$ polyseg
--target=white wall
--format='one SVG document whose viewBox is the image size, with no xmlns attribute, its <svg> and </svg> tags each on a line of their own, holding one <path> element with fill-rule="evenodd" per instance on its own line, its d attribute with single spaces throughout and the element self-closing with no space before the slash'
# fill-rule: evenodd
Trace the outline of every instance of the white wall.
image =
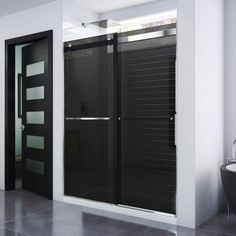
<svg viewBox="0 0 236 236">
<path fill-rule="evenodd" d="M 233 141 L 236 137 L 236 79 L 236 44 L 235 46 L 236 38 L 236 29 L 235 25 L 236 19 L 236 0 L 225 0 L 225 23 L 224 25 L 225 29 L 224 33 L 225 37 L 225 105 L 225 115 L 226 113 L 225 120 L 225 158 L 231 156 L 232 146 Z"/>
<path fill-rule="evenodd" d="M 224 140 L 223 97 L 223 34 L 223 0 L 178 0 L 178 30 L 177 34 L 178 54 L 178 153 L 177 158 L 178 166 L 177 170 L 178 176 L 178 223 L 181 225 L 195 227 L 201 224 L 216 214 L 221 206 L 222 200 L 222 193 L 219 172 L 219 168 L 223 161 Z"/>
<path fill-rule="evenodd" d="M 195 54 L 196 60 L 196 82 L 195 86 L 196 96 L 196 163 L 195 171 L 196 175 L 196 225 L 199 225 L 218 213 L 220 207 L 219 202 L 221 202 L 220 167 L 223 163 L 224 153 L 224 108 L 223 104 L 224 100 L 223 95 L 224 82 L 223 67 L 224 63 L 223 38 L 223 27 L 224 5 L 223 0 L 196 0 L 196 33 L 195 44 L 196 50 Z"/>
<path fill-rule="evenodd" d="M 178 224 L 189 227 L 195 227 L 195 0 L 178 0 L 178 5 L 177 12 L 178 10 L 177 29 L 177 59 L 178 63 L 177 72 L 177 195 L 177 216 Z"/>
<path fill-rule="evenodd" d="M 51 3 L 33 8 L 6 16 L 0 18 L 0 27 L 1 31 L 0 36 L 0 92 L 0 158 L 0 188 L 4 190 L 4 151 L 4 134 L 5 130 L 4 119 L 4 107 L 5 93 L 4 89 L 5 59 L 5 40 L 8 39 L 40 32 L 53 29 L 54 36 L 53 43 L 53 118 L 53 173 L 54 182 L 53 189 L 53 193 L 54 199 L 61 200 L 63 193 L 63 138 L 64 108 L 63 106 L 64 102 L 63 93 L 64 95 L 63 60 L 62 24 L 62 1 L 57 1 Z"/>
</svg>

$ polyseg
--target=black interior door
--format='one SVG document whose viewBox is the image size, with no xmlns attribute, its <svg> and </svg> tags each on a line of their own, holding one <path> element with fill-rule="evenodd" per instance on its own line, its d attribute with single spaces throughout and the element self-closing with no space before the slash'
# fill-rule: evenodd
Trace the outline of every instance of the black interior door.
<svg viewBox="0 0 236 236">
<path fill-rule="evenodd" d="M 26 46 L 22 50 L 22 129 L 22 156 L 23 166 L 22 187 L 25 189 L 50 198 L 52 197 L 52 87 L 51 83 L 52 79 L 51 58 L 51 52 L 50 50 L 49 39 L 46 38 Z"/>
<path fill-rule="evenodd" d="M 109 40 L 106 38 L 99 37 L 97 38 L 73 42 L 66 44 L 65 53 L 65 148 L 65 194 L 78 197 L 83 198 L 106 202 L 113 203 L 114 199 L 114 170 L 115 144 L 116 110 L 114 103 L 115 88 L 114 79 L 114 67 L 115 63 L 114 43 L 114 39 Z"/>
</svg>

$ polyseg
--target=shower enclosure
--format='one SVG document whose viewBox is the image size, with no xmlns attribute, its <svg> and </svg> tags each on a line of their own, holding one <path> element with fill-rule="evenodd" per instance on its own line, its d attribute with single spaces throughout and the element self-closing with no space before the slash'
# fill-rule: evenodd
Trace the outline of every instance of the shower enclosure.
<svg viewBox="0 0 236 236">
<path fill-rule="evenodd" d="M 175 24 L 154 27 L 122 33 L 99 36 L 65 43 L 65 178 L 65 194 L 71 196 L 110 203 L 122 206 L 176 214 L 176 156 L 175 133 L 175 112 L 176 82 L 175 78 L 176 62 L 176 34 Z"/>
</svg>

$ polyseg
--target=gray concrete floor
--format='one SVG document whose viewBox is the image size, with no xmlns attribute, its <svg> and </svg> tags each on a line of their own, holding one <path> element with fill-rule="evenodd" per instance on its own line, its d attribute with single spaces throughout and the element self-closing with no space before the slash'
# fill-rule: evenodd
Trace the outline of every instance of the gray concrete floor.
<svg viewBox="0 0 236 236">
<path fill-rule="evenodd" d="M 198 229 L 194 230 L 156 222 L 144 220 L 138 218 L 115 214 L 90 208 L 79 207 L 79 206 L 52 201 L 22 190 L 18 190 L 13 192 L 6 192 L 0 191 L 0 236 L 5 235 L 10 236 L 15 235 L 52 236 L 139 236 L 221 236 L 236 236 L 236 218 L 233 214 L 229 219 L 225 214 L 221 214 L 215 217 Z"/>
</svg>

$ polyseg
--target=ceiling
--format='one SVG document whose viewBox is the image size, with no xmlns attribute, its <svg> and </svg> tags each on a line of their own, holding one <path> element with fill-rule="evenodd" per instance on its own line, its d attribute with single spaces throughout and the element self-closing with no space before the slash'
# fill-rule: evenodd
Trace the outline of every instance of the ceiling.
<svg viewBox="0 0 236 236">
<path fill-rule="evenodd" d="M 80 4 L 89 9 L 98 13 L 103 13 L 128 7 L 146 3 L 156 1 L 158 0 L 72 0 Z M 53 1 L 57 1 L 55 0 L 0 0 L 0 17 L 9 14 L 20 11 Z M 68 0 L 63 0 L 66 1 Z"/>
<path fill-rule="evenodd" d="M 0 0 L 0 16 L 2 16 L 16 12 L 21 11 L 25 9 L 33 7 L 50 2 L 51 2 L 56 0 Z"/>
<path fill-rule="evenodd" d="M 157 1 L 155 0 L 74 0 L 77 2 L 81 4 L 85 7 L 89 9 L 98 13 L 103 13 L 107 12 L 124 8 L 133 6 L 150 2 Z"/>
</svg>

